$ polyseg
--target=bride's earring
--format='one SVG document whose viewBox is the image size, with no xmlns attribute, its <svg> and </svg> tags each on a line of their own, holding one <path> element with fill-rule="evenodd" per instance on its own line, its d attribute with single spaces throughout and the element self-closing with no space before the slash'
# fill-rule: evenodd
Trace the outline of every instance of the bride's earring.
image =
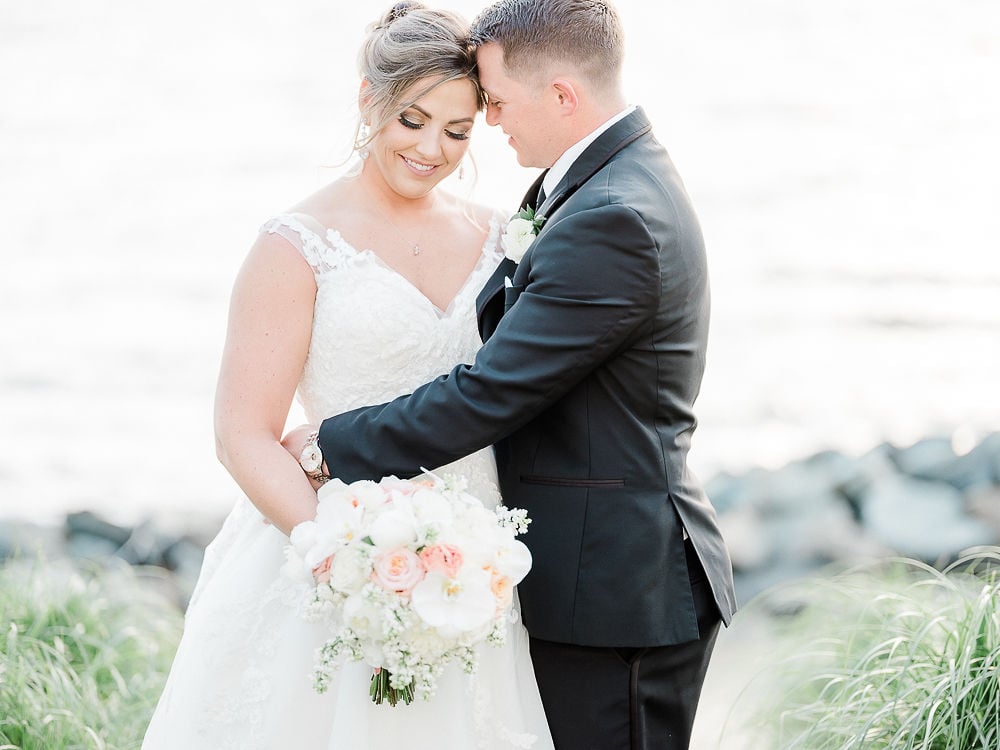
<svg viewBox="0 0 1000 750">
<path fill-rule="evenodd" d="M 463 180 L 465 175 L 464 158 L 460 165 L 458 171 L 458 179 Z"/>
<path fill-rule="evenodd" d="M 368 124 L 366 120 L 360 127 L 355 145 L 359 156 L 363 161 L 370 157 L 370 151 L 368 147 L 369 133 Z M 359 148 L 359 144 L 363 144 Z"/>
</svg>

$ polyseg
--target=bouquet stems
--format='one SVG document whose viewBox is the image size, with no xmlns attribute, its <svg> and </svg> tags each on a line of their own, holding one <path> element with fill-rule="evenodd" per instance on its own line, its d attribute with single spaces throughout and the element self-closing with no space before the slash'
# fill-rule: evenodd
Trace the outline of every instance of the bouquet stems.
<svg viewBox="0 0 1000 750">
<path fill-rule="evenodd" d="M 392 707 L 401 701 L 408 705 L 414 700 L 414 685 L 413 681 L 401 688 L 393 687 L 390 683 L 391 674 L 388 670 L 375 667 L 370 686 L 370 695 L 373 702 L 380 705 L 387 700 Z"/>
</svg>

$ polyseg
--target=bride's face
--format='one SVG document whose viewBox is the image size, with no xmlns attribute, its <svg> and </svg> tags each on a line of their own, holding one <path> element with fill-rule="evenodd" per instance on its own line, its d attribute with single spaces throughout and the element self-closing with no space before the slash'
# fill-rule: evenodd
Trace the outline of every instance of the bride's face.
<svg viewBox="0 0 1000 750">
<path fill-rule="evenodd" d="M 477 97 L 474 84 L 465 78 L 440 84 L 416 101 L 382 129 L 371 143 L 369 163 L 374 163 L 389 187 L 404 197 L 415 198 L 424 196 L 458 167 L 469 146 L 469 140 L 477 113 Z M 426 82 L 419 82 L 412 87 L 418 90 L 426 86 Z"/>
</svg>

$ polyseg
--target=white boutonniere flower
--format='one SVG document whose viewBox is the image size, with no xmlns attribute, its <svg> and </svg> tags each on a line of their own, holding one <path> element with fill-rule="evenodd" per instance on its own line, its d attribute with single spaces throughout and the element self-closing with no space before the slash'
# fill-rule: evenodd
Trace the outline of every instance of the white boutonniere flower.
<svg viewBox="0 0 1000 750">
<path fill-rule="evenodd" d="M 515 262 L 519 263 L 546 220 L 544 216 L 535 214 L 534 208 L 525 207 L 512 217 L 505 228 L 502 239 L 505 256 Z"/>
</svg>

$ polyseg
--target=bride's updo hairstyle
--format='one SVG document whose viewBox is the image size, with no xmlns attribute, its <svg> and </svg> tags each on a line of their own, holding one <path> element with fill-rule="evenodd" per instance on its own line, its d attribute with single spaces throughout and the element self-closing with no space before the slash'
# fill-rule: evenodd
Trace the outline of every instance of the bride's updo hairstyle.
<svg viewBox="0 0 1000 750">
<path fill-rule="evenodd" d="M 398 2 L 380 19 L 366 27 L 367 34 L 358 55 L 359 74 L 368 84 L 360 101 L 360 121 L 354 150 L 363 149 L 386 124 L 397 117 L 414 102 L 439 85 L 452 80 L 467 79 L 475 86 L 478 110 L 485 108 L 485 97 L 477 79 L 475 53 L 468 39 L 469 25 L 461 16 L 451 11 L 431 9 L 418 2 Z"/>
</svg>

